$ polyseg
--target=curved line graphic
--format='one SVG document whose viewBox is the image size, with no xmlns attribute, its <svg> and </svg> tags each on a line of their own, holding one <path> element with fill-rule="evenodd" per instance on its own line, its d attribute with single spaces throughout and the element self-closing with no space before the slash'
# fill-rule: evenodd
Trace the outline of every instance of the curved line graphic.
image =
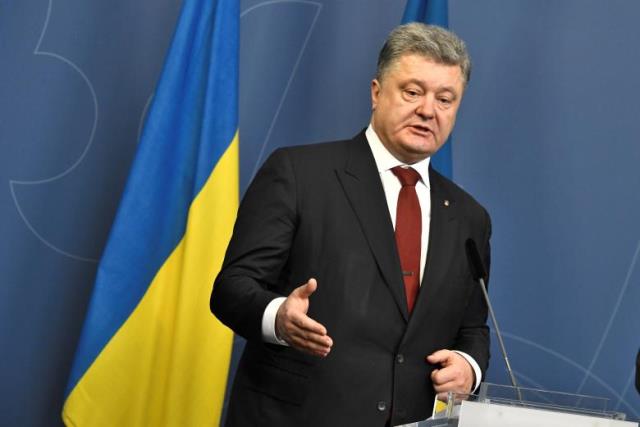
<svg viewBox="0 0 640 427">
<path fill-rule="evenodd" d="M 502 331 L 503 336 L 533 347 L 559 359 L 570 365 L 580 371 L 585 373 L 589 377 L 590 377 L 598 383 L 627 407 L 637 419 L 639 416 L 635 409 L 617 392 L 607 383 L 602 379 L 596 375 L 590 372 L 583 366 L 571 359 L 553 350 L 535 342 L 511 333 Z M 491 332 L 495 335 L 494 331 Z"/>
<path fill-rule="evenodd" d="M 93 85 L 87 76 L 80 67 L 70 60 L 60 55 L 50 52 L 40 51 L 40 47 L 49 24 L 53 4 L 53 0 L 49 0 L 44 24 L 38 41 L 34 49 L 33 54 L 37 56 L 48 56 L 61 61 L 70 67 L 81 76 L 88 88 L 92 98 L 94 110 L 94 119 L 91 131 L 86 146 L 76 161 L 65 170 L 58 174 L 48 178 L 37 180 L 28 181 L 14 180 L 9 180 L 10 191 L 13 199 L 14 204 L 20 216 L 29 230 L 44 244 L 56 252 L 65 256 L 81 261 L 96 263 L 99 260 L 92 258 L 84 257 L 72 254 L 61 249 L 45 239 L 41 234 L 37 232 L 25 215 L 21 208 L 16 196 L 15 187 L 19 185 L 37 185 L 54 181 L 59 179 L 71 173 L 85 158 L 93 142 L 97 127 L 99 113 L 98 106 L 97 96 Z"/>
<path fill-rule="evenodd" d="M 627 393 L 631 386 L 634 382 L 635 378 L 635 369 L 632 369 L 629 375 L 629 377 L 623 390 L 621 394 L 624 397 Z M 621 399 L 619 399 L 614 409 L 614 411 L 618 411 L 618 407 L 619 408 L 621 403 Z"/>
<path fill-rule="evenodd" d="M 531 384 L 531 385 L 537 389 L 543 390 L 544 389 L 543 385 L 537 382 L 533 379 L 522 373 L 518 371 L 514 370 L 514 376 L 519 378 L 524 381 Z"/>
<path fill-rule="evenodd" d="M 33 233 L 34 236 L 38 238 L 41 242 L 54 251 L 60 254 L 79 261 L 94 263 L 98 263 L 98 259 L 84 257 L 67 252 L 59 248 L 51 243 L 42 236 L 32 225 L 26 217 L 21 208 L 18 201 L 14 190 L 13 181 L 11 181 L 10 186 L 10 192 L 15 206 L 20 216 L 29 230 Z"/>
<path fill-rule="evenodd" d="M 240 14 L 240 18 L 244 17 L 247 14 L 258 8 L 275 4 L 282 3 L 294 3 L 307 4 L 319 7 L 320 10 L 322 8 L 322 4 L 318 2 L 307 0 L 268 0 L 250 7 L 244 11 Z"/>
<path fill-rule="evenodd" d="M 532 384 L 534 388 L 539 390 L 544 391 L 545 388 L 540 384 L 531 378 L 519 372 L 514 370 L 514 376 L 515 376 L 528 383 Z M 553 401 L 548 398 L 543 394 L 538 394 L 536 393 L 539 398 L 550 404 L 553 404 Z"/>
<path fill-rule="evenodd" d="M 144 106 L 140 117 L 139 122 L 136 141 L 139 142 L 140 140 L 148 110 L 155 95 L 155 91 L 154 90 L 149 96 Z"/>
<path fill-rule="evenodd" d="M 323 5 L 317 2 L 302 0 L 271 0 L 253 6 L 241 13 L 241 18 L 250 12 L 260 7 L 272 5 L 280 3 L 295 3 L 311 5 L 318 7 L 316 13 L 299 53 L 279 102 L 279 103 L 262 144 L 251 175 L 250 182 L 255 175 L 263 157 L 266 146 L 269 140 L 284 103 L 293 80 L 296 74 L 302 57 L 306 49 L 309 40 L 322 9 Z"/>
<path fill-rule="evenodd" d="M 605 342 L 608 336 L 624 296 L 628 288 L 629 283 L 637 261 L 640 254 L 640 240 L 639 240 L 631 262 L 617 300 L 597 348 L 595 353 L 588 367 L 585 375 L 576 392 L 580 393 L 586 383 L 588 375 L 590 374 L 596 362 L 599 357 Z"/>
</svg>

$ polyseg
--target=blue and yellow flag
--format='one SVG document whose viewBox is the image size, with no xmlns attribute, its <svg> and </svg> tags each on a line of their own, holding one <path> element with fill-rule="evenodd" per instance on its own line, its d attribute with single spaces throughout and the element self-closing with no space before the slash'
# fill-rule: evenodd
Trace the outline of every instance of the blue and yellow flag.
<svg viewBox="0 0 640 427">
<path fill-rule="evenodd" d="M 209 312 L 209 298 L 213 281 L 220 268 L 233 225 L 238 204 L 238 78 L 239 10 L 238 0 L 185 0 L 118 212 L 99 266 L 93 293 L 69 381 L 62 417 L 68 426 L 210 426 L 218 424 L 224 397 L 233 333 L 218 322 Z"/>
<path fill-rule="evenodd" d="M 403 14 L 402 23 L 419 22 L 436 25 L 446 28 L 448 27 L 448 0 L 408 0 Z M 433 167 L 440 173 L 449 178 L 453 178 L 452 157 L 452 143 L 450 137 L 447 143 L 443 145 L 431 160 Z"/>
</svg>

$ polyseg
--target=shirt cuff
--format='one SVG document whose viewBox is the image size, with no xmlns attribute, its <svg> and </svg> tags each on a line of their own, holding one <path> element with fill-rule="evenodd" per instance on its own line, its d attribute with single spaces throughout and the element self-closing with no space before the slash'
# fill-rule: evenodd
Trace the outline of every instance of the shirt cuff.
<svg viewBox="0 0 640 427">
<path fill-rule="evenodd" d="M 279 308 L 286 299 L 285 297 L 279 297 L 274 299 L 268 304 L 263 313 L 261 329 L 263 341 L 267 343 L 288 346 L 288 345 L 285 341 L 278 338 L 276 334 L 275 327 L 276 314 L 277 314 Z"/>
<path fill-rule="evenodd" d="M 482 378 L 482 374 L 479 366 L 475 360 L 468 354 L 461 351 L 453 350 L 455 352 L 464 357 L 466 361 L 470 364 L 474 372 L 475 376 L 475 383 L 471 393 L 474 393 L 478 388 L 481 382 Z"/>
</svg>

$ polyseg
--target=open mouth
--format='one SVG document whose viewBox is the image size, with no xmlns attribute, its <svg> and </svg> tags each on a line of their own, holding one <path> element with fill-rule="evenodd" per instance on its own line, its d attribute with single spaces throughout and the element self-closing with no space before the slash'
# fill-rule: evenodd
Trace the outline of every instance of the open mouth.
<svg viewBox="0 0 640 427">
<path fill-rule="evenodd" d="M 428 136 L 429 134 L 433 134 L 433 132 L 428 126 L 418 125 L 412 125 L 411 128 L 413 132 L 419 135 L 424 136 Z"/>
</svg>

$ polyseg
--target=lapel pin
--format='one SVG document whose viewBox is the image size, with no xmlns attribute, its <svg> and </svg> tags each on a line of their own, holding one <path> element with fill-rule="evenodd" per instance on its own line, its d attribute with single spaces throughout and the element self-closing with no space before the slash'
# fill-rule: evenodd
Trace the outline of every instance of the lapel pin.
<svg viewBox="0 0 640 427">
<path fill-rule="evenodd" d="M 448 207 L 450 204 L 449 200 L 446 200 L 445 198 L 444 202 L 443 202 L 445 207 Z"/>
</svg>

